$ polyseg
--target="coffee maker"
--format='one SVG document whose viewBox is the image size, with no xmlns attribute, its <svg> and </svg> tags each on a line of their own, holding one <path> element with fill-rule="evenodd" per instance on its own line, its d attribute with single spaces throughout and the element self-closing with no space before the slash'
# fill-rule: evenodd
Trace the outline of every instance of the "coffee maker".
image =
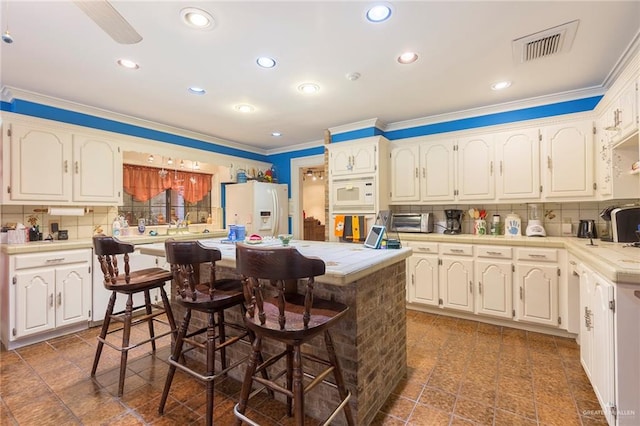
<svg viewBox="0 0 640 426">
<path fill-rule="evenodd" d="M 446 218 L 446 228 L 443 233 L 446 234 L 457 234 L 461 233 L 462 223 L 462 219 L 463 211 L 456 209 L 447 209 L 444 210 Z"/>
</svg>

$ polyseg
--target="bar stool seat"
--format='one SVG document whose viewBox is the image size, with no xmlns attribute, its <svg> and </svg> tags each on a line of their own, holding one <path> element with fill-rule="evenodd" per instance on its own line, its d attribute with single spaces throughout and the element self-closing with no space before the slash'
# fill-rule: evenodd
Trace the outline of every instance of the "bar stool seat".
<svg viewBox="0 0 640 426">
<path fill-rule="evenodd" d="M 183 321 L 180 326 L 173 351 L 168 361 L 170 365 L 158 411 L 162 415 L 177 368 L 205 382 L 206 386 L 206 424 L 211 425 L 213 420 L 214 384 L 215 380 L 246 361 L 249 351 L 247 346 L 247 356 L 228 363 L 226 349 L 231 345 L 242 340 L 252 341 L 252 336 L 242 324 L 236 324 L 225 320 L 225 310 L 237 307 L 244 316 L 244 295 L 241 281 L 236 279 L 215 279 L 215 263 L 221 259 L 221 253 L 217 248 L 207 247 L 196 241 L 177 241 L 170 239 L 165 242 L 166 259 L 171 264 L 172 278 L 177 290 L 175 302 L 186 308 Z M 206 365 L 203 373 L 197 365 L 187 366 L 184 354 L 195 348 L 205 349 L 206 355 Z M 207 317 L 206 326 L 195 330 L 189 330 L 193 310 L 205 313 Z M 200 275 L 200 265 L 209 265 L 209 273 L 204 281 Z M 216 353 L 219 354 L 220 367 L 216 369 Z M 235 334 L 228 335 L 229 329 L 235 329 Z M 205 337 L 195 338 L 201 334 Z"/>
<path fill-rule="evenodd" d="M 288 416 L 293 416 L 295 425 L 304 425 L 305 414 L 304 405 L 304 396 L 322 382 L 337 388 L 340 401 L 323 424 L 330 424 L 339 412 L 343 411 L 348 425 L 355 424 L 349 403 L 351 393 L 347 390 L 329 330 L 346 315 L 349 307 L 340 303 L 313 297 L 314 277 L 325 274 L 325 265 L 322 260 L 303 256 L 293 247 L 258 247 L 237 243 L 236 248 L 236 267 L 244 281 L 247 310 L 244 318 L 246 327 L 255 333 L 252 356 L 249 360 L 238 403 L 233 407 L 238 425 L 243 421 L 252 425 L 258 424 L 245 414 L 250 399 L 265 388 L 286 395 Z M 302 346 L 319 334 L 323 334 L 327 358 L 302 351 Z M 263 362 L 260 358 L 264 338 L 281 342 L 284 347 L 281 351 Z M 305 295 L 285 293 L 285 283 L 290 280 L 306 280 Z M 269 375 L 272 379 L 261 377 L 257 374 L 277 366 L 277 361 L 284 358 L 284 370 L 276 372 L 271 371 Z M 315 369 L 306 369 L 302 361 L 314 364 Z M 335 384 L 326 380 L 332 372 Z M 309 377 L 310 381 L 304 382 L 303 377 Z M 254 384 L 259 386 L 252 392 Z"/>
<path fill-rule="evenodd" d="M 118 389 L 118 397 L 123 394 L 128 356 L 129 351 L 147 343 L 151 343 L 152 351 L 156 352 L 156 340 L 171 334 L 175 337 L 177 330 L 170 303 L 164 288 L 165 283 L 171 279 L 171 272 L 160 268 L 149 268 L 131 272 L 129 264 L 129 254 L 135 250 L 134 245 L 106 236 L 93 236 L 93 246 L 104 276 L 103 286 L 112 293 L 106 311 L 100 334 L 97 338 L 98 343 L 90 376 L 95 376 L 99 364 L 104 344 L 120 352 L 121 356 Z M 148 323 L 149 338 L 139 342 L 130 342 L 132 328 L 142 323 Z M 118 294 L 126 295 L 127 299 L 124 311 L 113 312 Z M 162 305 L 152 303 L 150 291 L 157 288 L 161 291 Z M 169 330 L 156 336 L 154 328 L 154 321 L 169 326 Z M 133 296 L 138 293 L 144 293 L 144 304 L 137 306 L 133 305 Z M 119 343 L 113 338 L 109 338 L 110 334 L 122 332 L 122 338 Z M 111 320 L 122 323 L 121 327 L 109 330 Z M 159 320 L 161 315 L 166 315 L 167 321 Z M 124 269 L 124 273 L 120 272 L 119 265 Z"/>
</svg>

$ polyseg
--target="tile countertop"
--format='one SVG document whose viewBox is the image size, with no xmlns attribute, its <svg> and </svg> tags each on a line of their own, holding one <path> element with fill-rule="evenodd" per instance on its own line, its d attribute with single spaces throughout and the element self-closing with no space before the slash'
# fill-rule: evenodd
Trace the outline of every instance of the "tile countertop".
<svg viewBox="0 0 640 426">
<path fill-rule="evenodd" d="M 407 258 L 411 255 L 411 249 L 407 248 L 383 250 L 377 250 L 366 248 L 361 244 L 291 240 L 290 245 L 298 249 L 303 255 L 321 258 L 326 264 L 326 272 L 322 277 L 317 277 L 315 281 L 335 285 L 346 285 Z M 220 239 L 202 240 L 203 245 L 219 248 L 223 258 L 216 264 L 225 267 L 235 268 L 235 245 L 230 243 L 222 243 Z M 163 243 L 140 246 L 140 253 L 145 254 L 164 256 L 165 251 Z M 264 241 L 255 247 L 282 246 L 278 240 Z"/>
<path fill-rule="evenodd" d="M 600 274 L 605 278 L 615 283 L 640 284 L 640 247 L 630 247 L 623 243 L 604 242 L 594 238 L 592 247 L 588 239 L 573 237 L 513 237 L 465 234 L 452 235 L 438 234 L 400 233 L 395 235 L 391 233 L 391 238 L 397 237 L 406 242 L 422 242 L 461 243 L 483 245 L 497 245 L 521 247 L 558 248 L 567 249 L 569 253 L 585 263 L 589 267 Z"/>
</svg>

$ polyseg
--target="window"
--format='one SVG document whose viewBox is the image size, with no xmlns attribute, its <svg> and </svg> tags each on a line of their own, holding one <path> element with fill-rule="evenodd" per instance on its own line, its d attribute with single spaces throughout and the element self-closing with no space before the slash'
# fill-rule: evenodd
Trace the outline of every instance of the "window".
<svg viewBox="0 0 640 426">
<path fill-rule="evenodd" d="M 127 220 L 131 226 L 135 226 L 140 218 L 145 218 L 147 225 L 159 225 L 166 224 L 176 220 L 183 220 L 188 213 L 187 219 L 192 223 L 205 223 L 211 211 L 211 193 L 210 191 L 199 201 L 192 203 L 185 201 L 179 190 L 168 189 L 146 201 L 137 201 L 131 193 L 124 192 L 123 205 L 121 208 L 121 213 Z"/>
</svg>

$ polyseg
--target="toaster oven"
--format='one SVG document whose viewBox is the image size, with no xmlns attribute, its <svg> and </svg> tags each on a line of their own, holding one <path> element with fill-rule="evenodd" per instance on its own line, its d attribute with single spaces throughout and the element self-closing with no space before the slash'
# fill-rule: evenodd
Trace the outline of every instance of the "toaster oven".
<svg viewBox="0 0 640 426">
<path fill-rule="evenodd" d="M 393 213 L 391 220 L 391 230 L 399 232 L 420 233 L 433 233 L 433 215 L 430 213 Z"/>
<path fill-rule="evenodd" d="M 611 211 L 611 230 L 613 242 L 630 243 L 635 242 L 640 240 L 640 206 L 635 206 L 629 207 L 616 208 Z"/>
</svg>

